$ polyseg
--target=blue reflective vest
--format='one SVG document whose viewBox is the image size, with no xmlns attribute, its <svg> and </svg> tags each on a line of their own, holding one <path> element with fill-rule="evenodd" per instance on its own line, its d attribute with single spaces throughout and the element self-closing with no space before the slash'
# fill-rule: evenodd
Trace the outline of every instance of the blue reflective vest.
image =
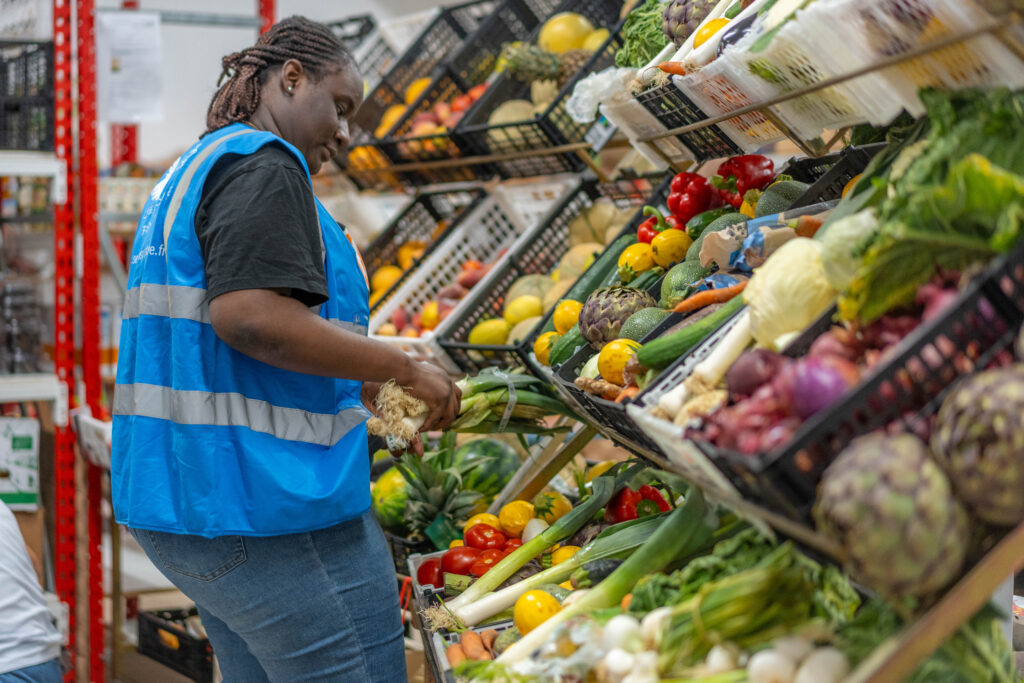
<svg viewBox="0 0 1024 683">
<path fill-rule="evenodd" d="M 267 536 L 323 529 L 366 512 L 370 504 L 365 407 L 360 402 L 361 383 L 293 372 L 267 365 L 233 349 L 218 338 L 210 324 L 203 259 L 193 223 L 205 180 L 217 160 L 224 154 L 248 155 L 271 142 L 285 146 L 308 169 L 299 150 L 272 134 L 235 123 L 203 137 L 166 171 L 145 204 L 134 242 L 123 314 L 113 412 L 112 491 L 116 521 L 130 527 L 211 537 L 230 534 Z M 342 229 L 317 201 L 329 298 L 319 309 L 320 316 L 348 330 L 365 334 L 369 316 L 367 280 L 359 254 Z"/>
</svg>

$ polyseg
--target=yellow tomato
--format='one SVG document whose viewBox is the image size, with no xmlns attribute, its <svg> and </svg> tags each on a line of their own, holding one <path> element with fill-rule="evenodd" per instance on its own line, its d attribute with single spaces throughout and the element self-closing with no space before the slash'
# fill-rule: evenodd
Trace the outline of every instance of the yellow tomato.
<svg viewBox="0 0 1024 683">
<path fill-rule="evenodd" d="M 571 580 L 568 580 L 558 585 L 563 588 L 571 591 L 575 590 L 575 588 L 572 584 Z"/>
<path fill-rule="evenodd" d="M 687 251 L 694 241 L 684 230 L 674 229 L 667 229 L 655 236 L 651 242 L 652 254 L 654 262 L 661 267 L 666 268 L 685 259 Z"/>
<path fill-rule="evenodd" d="M 524 529 L 530 520 L 534 518 L 534 508 L 533 504 L 527 501 L 517 500 L 509 503 L 502 507 L 498 516 L 502 530 L 509 536 L 520 537 Z"/>
<path fill-rule="evenodd" d="M 620 256 L 617 262 L 620 277 L 624 283 L 630 282 L 640 274 L 654 267 L 653 251 L 651 245 L 646 243 L 637 243 L 626 248 Z"/>
<path fill-rule="evenodd" d="M 533 503 L 536 516 L 545 522 L 550 525 L 569 512 L 572 508 L 572 504 L 565 496 L 560 493 L 554 492 L 542 492 L 535 497 Z"/>
<path fill-rule="evenodd" d="M 546 366 L 549 365 L 549 356 L 552 347 L 559 336 L 558 332 L 552 331 L 540 335 L 535 342 L 533 348 L 534 353 L 540 363 Z"/>
<path fill-rule="evenodd" d="M 561 610 L 561 606 L 555 598 L 543 590 L 531 590 L 518 597 L 513 609 L 513 620 L 518 630 L 524 636 Z"/>
<path fill-rule="evenodd" d="M 862 174 L 857 174 L 845 185 L 841 192 L 841 197 L 846 197 L 847 194 L 854 188 L 861 178 Z"/>
<path fill-rule="evenodd" d="M 605 461 L 596 464 L 587 470 L 585 477 L 585 482 L 589 482 L 606 472 L 617 464 L 615 461 Z"/>
<path fill-rule="evenodd" d="M 483 512 L 472 516 L 468 519 L 464 527 L 464 532 L 468 531 L 473 526 L 480 523 L 486 524 L 500 531 L 502 528 L 500 524 L 499 517 L 493 514 Z"/>
<path fill-rule="evenodd" d="M 598 361 L 598 370 L 602 378 L 611 383 L 621 386 L 625 384 L 623 375 L 627 362 L 633 357 L 640 346 L 638 342 L 628 339 L 617 339 L 606 344 L 600 351 Z"/>
<path fill-rule="evenodd" d="M 581 549 L 577 546 L 568 545 L 560 547 L 552 553 L 552 565 L 558 565 L 572 558 L 572 556 Z"/>
<path fill-rule="evenodd" d="M 449 549 L 464 546 L 464 542 L 460 539 L 456 539 L 452 541 L 451 541 L 448 547 Z"/>
<path fill-rule="evenodd" d="M 558 303 L 553 314 L 553 323 L 558 334 L 564 334 L 577 325 L 582 306 L 582 302 L 566 299 Z"/>
<path fill-rule="evenodd" d="M 729 23 L 729 19 L 719 18 L 707 22 L 698 30 L 694 38 L 693 48 L 698 48 L 726 25 Z"/>
</svg>

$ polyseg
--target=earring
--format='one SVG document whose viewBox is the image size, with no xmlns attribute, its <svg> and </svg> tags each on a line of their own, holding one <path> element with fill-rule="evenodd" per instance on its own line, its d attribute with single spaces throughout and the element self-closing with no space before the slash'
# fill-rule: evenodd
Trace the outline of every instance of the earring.
<svg viewBox="0 0 1024 683">
<path fill-rule="evenodd" d="M 288 94 L 292 94 L 294 90 L 294 86 L 290 85 L 288 86 L 287 87 L 287 91 L 290 93 Z"/>
</svg>

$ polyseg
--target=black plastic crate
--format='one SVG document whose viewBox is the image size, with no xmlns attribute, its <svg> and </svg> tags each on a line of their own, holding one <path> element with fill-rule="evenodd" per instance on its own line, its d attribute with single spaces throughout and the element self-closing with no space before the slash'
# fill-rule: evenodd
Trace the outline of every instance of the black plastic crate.
<svg viewBox="0 0 1024 683">
<path fill-rule="evenodd" d="M 431 553 L 436 551 L 434 544 L 428 540 L 413 541 L 403 537 L 384 531 L 384 535 L 392 555 L 397 574 L 405 576 L 409 570 L 408 565 L 408 559 L 411 555 Z"/>
<path fill-rule="evenodd" d="M 710 118 L 677 87 L 670 81 L 660 86 L 652 88 L 636 96 L 641 105 L 669 130 L 696 123 Z M 675 136 L 691 152 L 698 161 L 729 157 L 743 153 L 737 144 L 716 125 L 712 125 Z"/>
<path fill-rule="evenodd" d="M 379 30 L 376 22 L 370 14 L 364 14 L 350 17 L 342 20 L 328 23 L 334 33 L 352 54 L 363 78 L 371 88 L 375 87 L 395 62 L 397 56 L 394 50 Z"/>
<path fill-rule="evenodd" d="M 397 254 L 401 246 L 411 241 L 421 241 L 426 243 L 425 251 L 371 307 L 371 315 L 403 284 L 419 263 L 429 255 L 459 223 L 463 217 L 469 214 L 486 196 L 486 192 L 478 187 L 453 189 L 419 193 L 388 225 L 361 254 L 369 276 L 381 267 L 388 264 L 397 265 Z M 448 224 L 438 231 L 438 223 L 444 221 Z"/>
<path fill-rule="evenodd" d="M 470 345 L 467 340 L 470 332 L 477 323 L 484 319 L 501 317 L 506 293 L 515 281 L 527 274 L 549 274 L 569 248 L 569 226 L 573 219 L 603 195 L 598 183 L 592 179 L 587 179 L 565 197 L 520 243 L 520 247 L 503 263 L 488 288 L 474 288 L 469 296 L 470 300 L 438 341 L 457 365 L 467 373 L 475 373 L 488 366 L 509 367 L 526 363 L 534 342 L 549 316 L 545 316 L 525 339 L 518 344 L 487 346 Z M 623 195 L 612 201 L 621 208 L 642 205 L 646 198 L 638 195 Z"/>
<path fill-rule="evenodd" d="M 586 16 L 594 25 L 608 27 L 612 34 L 567 84 L 560 91 L 545 111 L 528 120 L 494 126 L 488 125 L 488 118 L 499 105 L 513 99 L 530 100 L 530 85 L 505 74 L 500 76 L 459 122 L 452 136 L 459 148 L 476 155 L 509 155 L 525 152 L 540 152 L 551 147 L 582 142 L 592 124 L 577 124 L 567 113 L 566 104 L 576 85 L 585 76 L 614 65 L 614 56 L 622 45 L 620 11 L 622 3 L 618 0 L 565 0 L 555 9 L 555 13 L 570 11 Z M 502 178 L 527 177 L 581 170 L 585 164 L 577 152 L 546 153 L 528 157 L 495 161 L 494 166 Z M 535 31 L 528 40 L 535 43 Z"/>
<path fill-rule="evenodd" d="M 1011 347 L 1024 319 L 1024 241 L 1011 254 L 1001 257 L 962 291 L 956 303 L 934 319 L 919 325 L 899 346 L 899 353 L 872 369 L 857 386 L 832 407 L 804 422 L 786 446 L 772 452 L 751 456 L 719 448 L 696 439 L 694 443 L 745 497 L 798 521 L 808 523 L 822 472 L 852 439 L 922 410 L 960 377 L 987 366 L 997 355 Z M 814 340 L 831 326 L 831 314 L 824 315 L 783 352 L 794 358 L 805 354 Z"/>
<path fill-rule="evenodd" d="M 374 18 L 368 14 L 349 17 L 342 20 L 327 23 L 335 35 L 350 52 L 354 52 L 362 45 L 364 41 L 377 27 Z"/>
<path fill-rule="evenodd" d="M 18 41 L 0 40 L 0 100 L 11 98 L 53 97 L 54 88 L 53 81 L 54 68 L 53 63 L 53 43 L 46 41 Z"/>
<path fill-rule="evenodd" d="M 825 168 L 819 173 L 812 179 L 806 179 L 794 176 L 795 179 L 811 184 L 810 188 L 793 203 L 793 207 L 807 206 L 840 198 L 844 188 L 855 176 L 863 172 L 876 154 L 886 147 L 886 143 L 877 143 L 856 147 L 848 147 L 839 152 L 837 158 Z M 828 159 L 835 155 L 828 155 L 822 159 Z"/>
<path fill-rule="evenodd" d="M 138 649 L 139 653 L 151 658 L 198 683 L 211 683 L 213 679 L 213 651 L 208 639 L 194 636 L 186 629 L 185 620 L 197 615 L 197 610 L 193 608 L 188 610 L 143 611 L 138 613 Z"/>
</svg>

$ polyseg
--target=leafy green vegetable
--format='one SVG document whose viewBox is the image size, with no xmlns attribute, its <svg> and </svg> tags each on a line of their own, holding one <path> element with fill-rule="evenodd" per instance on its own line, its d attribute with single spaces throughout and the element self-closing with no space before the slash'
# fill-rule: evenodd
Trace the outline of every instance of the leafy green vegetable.
<svg viewBox="0 0 1024 683">
<path fill-rule="evenodd" d="M 654 0 L 646 0 L 643 4 L 636 7 L 628 14 L 622 28 L 623 46 L 616 54 L 615 61 L 617 66 L 622 67 L 640 68 L 652 60 L 669 42 L 662 29 L 664 11 L 667 4 Z"/>
<path fill-rule="evenodd" d="M 962 625 L 950 639 L 931 657 L 920 666 L 904 683 L 1018 683 L 1020 679 L 1016 672 L 1014 656 L 1000 624 L 998 611 L 991 606 L 986 606 L 966 624 Z M 838 645 L 855 666 L 865 659 L 885 640 L 899 631 L 903 624 L 899 616 L 881 600 L 875 599 L 864 605 L 853 619 L 840 628 Z"/>
</svg>

